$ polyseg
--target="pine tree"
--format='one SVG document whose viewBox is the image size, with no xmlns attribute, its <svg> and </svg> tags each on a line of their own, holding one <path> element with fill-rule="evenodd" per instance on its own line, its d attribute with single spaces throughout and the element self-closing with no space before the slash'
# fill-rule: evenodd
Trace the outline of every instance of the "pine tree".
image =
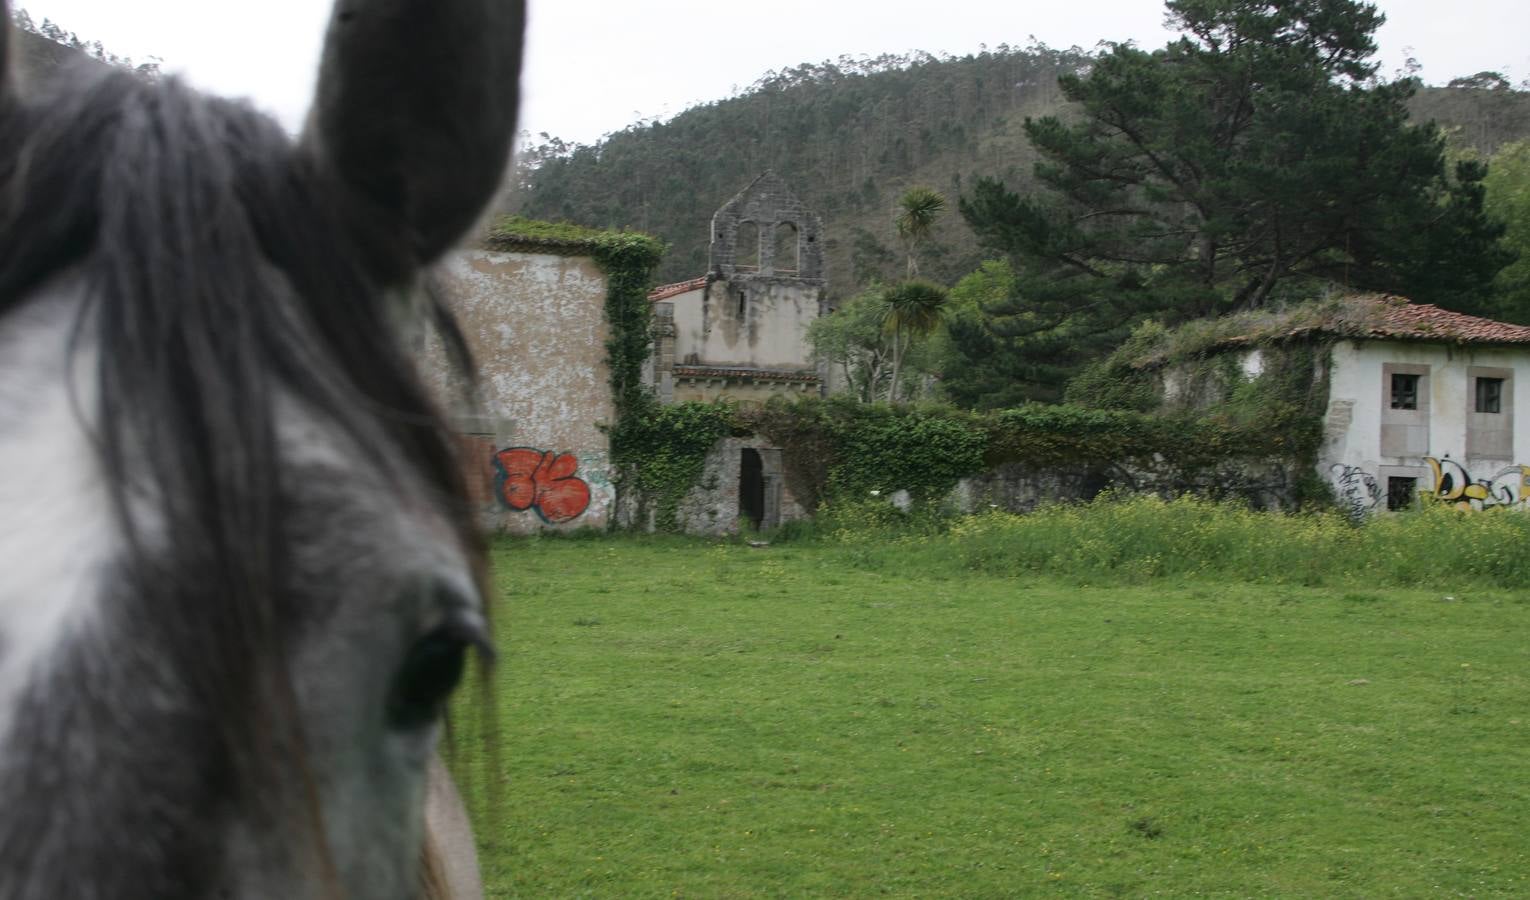
<svg viewBox="0 0 1530 900">
<path fill-rule="evenodd" d="M 1376 77 L 1374 31 L 1384 20 L 1374 6 L 1355 0 L 1169 0 L 1168 16 L 1185 34 L 1156 52 L 1116 44 L 1084 75 L 1064 74 L 1059 86 L 1081 115 L 1027 120 L 1025 130 L 1040 158 L 1034 172 L 1041 190 L 1022 195 L 994 177 L 976 179 L 958 206 L 982 244 L 1011 261 L 1015 277 L 1010 296 L 986 303 L 983 317 L 958 317 L 950 332 L 958 358 L 945 383 L 950 395 L 972 405 L 991 405 L 994 395 L 1054 398 L 1071 372 L 1124 338 L 1131 326 L 1149 316 L 1171 323 L 1310 296 L 1333 285 L 1398 292 L 1419 300 L 1470 310 L 1487 297 L 1494 274 L 1511 258 L 1497 244 L 1503 229 L 1483 213 L 1483 167 L 1467 162 L 1446 171 L 1443 136 L 1432 124 L 1410 124 L 1407 105 L 1417 86 L 1410 78 L 1385 83 Z"/>
<path fill-rule="evenodd" d="M 1352 0 L 1291 0 L 1276 4 L 1243 0 L 1169 0 L 1169 16 L 1186 34 L 1154 53 L 1119 44 L 1102 56 L 1088 76 L 1063 75 L 1061 89 L 1084 112 L 1081 122 L 1047 117 L 1026 122 L 1026 133 L 1042 156 L 1035 173 L 1047 192 L 1010 201 L 999 184 L 982 181 L 961 204 L 964 217 L 994 247 L 1012 255 L 1027 272 L 1081 282 L 1086 304 L 1098 302 L 1112 313 L 1123 299 L 1138 311 L 1187 318 L 1264 305 L 1294 282 L 1307 277 L 1409 293 L 1418 299 L 1447 301 L 1486 287 L 1503 258 L 1493 255 L 1497 231 L 1481 214 L 1480 169 L 1461 167 L 1447 177 L 1438 129 L 1407 122 L 1407 103 L 1417 85 L 1411 80 L 1377 81 L 1373 33 L 1384 20 L 1374 6 Z"/>
</svg>

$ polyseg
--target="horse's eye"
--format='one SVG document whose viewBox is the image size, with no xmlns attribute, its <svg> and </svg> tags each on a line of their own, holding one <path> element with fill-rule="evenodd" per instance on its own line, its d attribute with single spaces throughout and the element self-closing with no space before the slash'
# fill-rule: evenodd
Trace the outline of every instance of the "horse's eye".
<svg viewBox="0 0 1530 900">
<path fill-rule="evenodd" d="M 439 626 L 418 639 L 409 651 L 395 676 L 389 695 L 387 713 L 390 726 L 402 730 L 414 730 L 426 727 L 438 718 L 449 695 L 460 679 L 465 663 L 465 654 L 470 645 L 483 645 L 471 626 L 461 622 L 451 622 Z"/>
</svg>

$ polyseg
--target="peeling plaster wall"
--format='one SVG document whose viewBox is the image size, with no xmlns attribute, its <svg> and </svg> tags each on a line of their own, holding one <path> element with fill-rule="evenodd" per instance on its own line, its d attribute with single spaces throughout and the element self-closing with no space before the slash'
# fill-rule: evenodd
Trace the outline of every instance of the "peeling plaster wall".
<svg viewBox="0 0 1530 900">
<path fill-rule="evenodd" d="M 609 440 L 598 426 L 615 420 L 605 345 L 609 332 L 604 309 L 607 287 L 604 274 L 590 257 L 466 249 L 450 256 L 437 272 L 477 366 L 478 382 L 474 403 L 450 402 L 449 406 L 477 456 L 489 455 L 475 477 L 494 481 L 485 515 L 494 527 L 513 532 L 607 526 L 614 503 Z M 443 351 L 433 342 L 425 349 L 426 374 L 442 392 L 453 389 Z M 527 453 L 504 454 L 513 447 L 542 450 L 544 463 Z M 577 514 L 568 515 L 581 504 L 585 489 L 589 498 Z"/>
<path fill-rule="evenodd" d="M 722 366 L 750 366 L 769 369 L 810 370 L 815 366 L 806 338 L 807 327 L 819 314 L 821 288 L 813 284 L 796 280 L 755 278 L 721 281 L 710 284 L 703 298 L 700 330 L 688 330 L 685 342 L 676 341 L 684 359 L 684 347 L 698 347 L 702 364 Z"/>
<path fill-rule="evenodd" d="M 1418 488 L 1431 491 L 1437 486 L 1427 458 L 1455 461 L 1475 480 L 1493 481 L 1496 473 L 1512 465 L 1530 463 L 1530 352 L 1518 349 L 1372 340 L 1339 342 L 1332 348 L 1331 385 L 1325 427 L 1325 440 L 1319 455 L 1319 473 L 1332 482 L 1342 504 L 1358 517 L 1386 507 L 1386 487 L 1390 477 L 1418 478 Z M 1474 415 L 1474 369 L 1500 370 L 1508 375 L 1504 414 L 1512 415 L 1512 443 L 1508 454 L 1469 455 L 1468 425 Z M 1410 455 L 1387 453 L 1382 433 L 1389 408 L 1389 365 L 1426 374 L 1423 422 L 1428 423 Z M 1517 492 L 1513 502 L 1523 503 L 1526 498 Z"/>
<path fill-rule="evenodd" d="M 1467 459 L 1467 419 L 1475 399 L 1468 369 L 1477 367 L 1510 369 L 1517 386 L 1525 386 L 1530 376 L 1530 353 L 1515 350 L 1379 341 L 1345 341 L 1333 347 L 1329 412 L 1331 424 L 1322 454 L 1322 463 L 1366 466 L 1422 464 L 1422 457 L 1386 457 L 1381 454 L 1382 403 L 1390 387 L 1382 373 L 1387 363 L 1428 366 L 1429 422 L 1428 456 Z M 1512 395 L 1515 457 L 1530 455 L 1530 390 L 1515 390 Z M 1347 428 L 1333 427 L 1348 418 Z M 1347 415 L 1338 414 L 1338 409 L 1347 409 Z"/>
</svg>

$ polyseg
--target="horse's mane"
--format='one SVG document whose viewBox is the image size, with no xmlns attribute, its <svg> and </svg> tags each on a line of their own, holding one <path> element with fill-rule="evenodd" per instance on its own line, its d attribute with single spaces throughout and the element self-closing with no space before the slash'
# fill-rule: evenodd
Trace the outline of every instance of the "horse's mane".
<svg viewBox="0 0 1530 900">
<path fill-rule="evenodd" d="M 304 611 L 282 608 L 291 561 L 280 533 L 286 505 L 278 456 L 278 407 L 288 402 L 337 427 L 360 446 L 379 449 L 357 464 L 376 468 L 379 491 L 400 474 L 436 492 L 471 553 L 479 553 L 450 438 L 394 327 L 401 304 L 374 281 L 375 260 L 403 242 L 356 217 L 276 124 L 244 104 L 203 97 L 172 79 L 152 85 L 122 72 L 79 72 L 39 85 L 19 102 L 0 103 L 0 316 L 12 311 L 56 278 L 78 277 L 84 300 L 75 339 L 96 351 L 99 410 L 88 416 L 103 469 L 111 475 L 112 507 L 130 547 L 121 574 L 129 592 L 152 598 L 154 617 L 174 665 L 200 677 L 190 682 L 208 709 L 229 710 L 219 738 L 236 762 L 227 777 L 236 785 L 273 763 L 260 755 L 302 736 L 270 733 L 273 723 L 290 722 L 291 687 L 269 675 Z M 456 336 L 450 318 L 433 298 L 419 299 L 447 336 Z"/>
</svg>

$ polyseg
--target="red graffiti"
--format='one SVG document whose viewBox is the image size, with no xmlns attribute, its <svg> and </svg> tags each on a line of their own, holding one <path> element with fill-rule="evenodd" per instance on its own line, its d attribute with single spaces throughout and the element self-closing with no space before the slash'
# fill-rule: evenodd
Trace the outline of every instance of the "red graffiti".
<svg viewBox="0 0 1530 900">
<path fill-rule="evenodd" d="M 591 492 L 587 483 L 576 476 L 579 460 L 573 455 L 528 448 L 509 448 L 498 452 L 495 457 L 499 495 L 510 508 L 519 511 L 533 509 L 546 521 L 554 524 L 568 521 L 581 515 L 590 504 Z"/>
</svg>

